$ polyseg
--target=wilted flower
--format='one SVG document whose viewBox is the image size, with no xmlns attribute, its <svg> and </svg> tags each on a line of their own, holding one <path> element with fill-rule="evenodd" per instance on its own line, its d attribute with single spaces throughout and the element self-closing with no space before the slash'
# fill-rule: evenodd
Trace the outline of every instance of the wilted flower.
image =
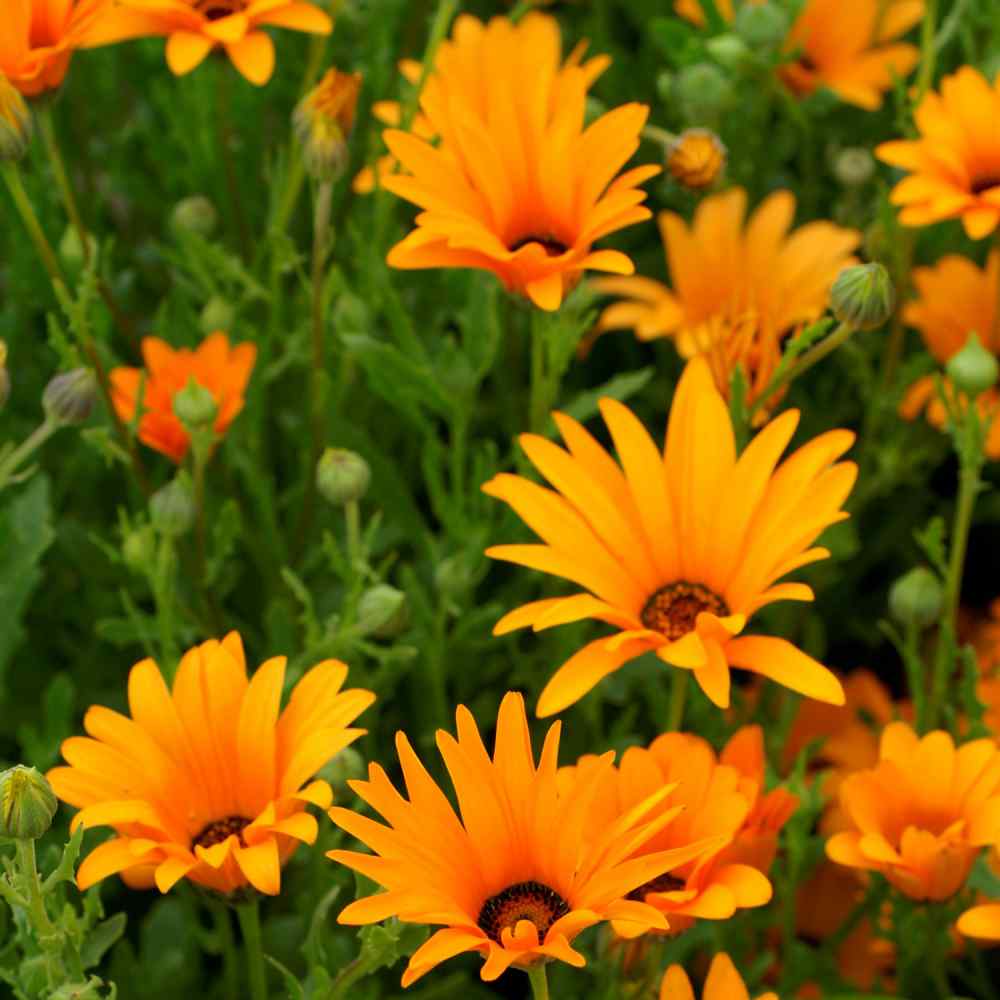
<svg viewBox="0 0 1000 1000">
<path fill-rule="evenodd" d="M 683 131 L 668 148 L 666 162 L 669 173 L 680 185 L 693 190 L 700 190 L 711 186 L 721 174 L 726 162 L 726 149 L 714 132 L 701 128 L 693 128 Z"/>
<path fill-rule="evenodd" d="M 344 73 L 332 67 L 320 81 L 297 105 L 293 118 L 296 133 L 303 150 L 305 164 L 311 176 L 321 180 L 333 180 L 342 173 L 347 159 L 347 143 L 353 128 L 357 101 L 362 81 L 361 73 Z"/>
</svg>

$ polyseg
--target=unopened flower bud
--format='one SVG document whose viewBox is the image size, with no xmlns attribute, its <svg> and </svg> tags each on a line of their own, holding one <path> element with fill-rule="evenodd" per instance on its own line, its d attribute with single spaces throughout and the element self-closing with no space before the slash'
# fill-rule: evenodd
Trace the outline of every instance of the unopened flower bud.
<svg viewBox="0 0 1000 1000">
<path fill-rule="evenodd" d="M 151 566 L 155 553 L 155 539 L 149 525 L 145 525 L 139 528 L 129 531 L 125 536 L 122 543 L 122 556 L 125 563 L 129 568 L 138 573 L 144 573 Z"/>
<path fill-rule="evenodd" d="M 154 493 L 149 500 L 151 522 L 156 530 L 173 537 L 180 537 L 190 530 L 195 521 L 196 511 L 193 493 L 187 475 L 182 473 Z"/>
<path fill-rule="evenodd" d="M 77 425 L 86 422 L 92 414 L 97 400 L 98 388 L 96 379 L 92 371 L 86 368 L 78 368 L 54 376 L 47 385 L 43 393 L 42 402 L 45 413 L 49 419 L 65 425 Z"/>
<path fill-rule="evenodd" d="M 0 836 L 23 840 L 35 840 L 43 836 L 50 827 L 59 802 L 46 778 L 36 768 L 17 765 L 0 773 Z"/>
<path fill-rule="evenodd" d="M 190 377 L 185 386 L 174 395 L 172 403 L 175 416 L 190 430 L 199 430 L 211 427 L 214 423 L 218 414 L 218 405 L 212 392 Z"/>
<path fill-rule="evenodd" d="M 333 790 L 335 799 L 348 793 L 349 789 L 348 782 L 352 780 L 359 780 L 365 777 L 367 770 L 364 759 L 359 752 L 349 745 L 338 752 L 335 757 L 320 769 L 317 776 L 328 783 Z"/>
<path fill-rule="evenodd" d="M 943 590 L 937 575 L 925 567 L 916 567 L 896 580 L 890 589 L 889 596 L 889 607 L 892 617 L 902 625 L 912 625 L 925 628 L 937 621 L 941 612 L 943 597 Z"/>
<path fill-rule="evenodd" d="M 950 358 L 946 365 L 946 372 L 953 384 L 960 390 L 972 396 L 977 396 L 994 386 L 997 380 L 1000 366 L 995 355 L 984 347 L 976 333 L 971 331 L 964 347 Z"/>
<path fill-rule="evenodd" d="M 715 61 L 725 68 L 733 70 L 737 70 L 745 64 L 751 51 L 741 37 L 731 33 L 725 33 L 709 39 L 706 43 L 706 49 Z"/>
<path fill-rule="evenodd" d="M 678 97 L 689 119 L 697 121 L 715 118 L 730 105 L 733 95 L 733 89 L 729 80 L 715 65 L 708 63 L 698 63 L 686 67 L 679 73 L 676 83 Z"/>
<path fill-rule="evenodd" d="M 712 185 L 722 172 L 726 162 L 726 148 L 714 132 L 703 128 L 689 128 L 682 132 L 670 146 L 667 152 L 666 163 L 669 173 L 679 184 L 691 190 L 702 190 Z"/>
<path fill-rule="evenodd" d="M 838 321 L 849 324 L 856 329 L 874 329 L 884 324 L 892 314 L 894 302 L 894 293 L 891 281 L 885 267 L 877 262 L 844 268 L 839 274 L 830 290 L 830 308 Z"/>
<path fill-rule="evenodd" d="M 23 98 L 19 92 L 10 82 L 4 74 L 0 72 L 0 162 L 18 161 L 24 157 L 30 144 L 33 129 L 31 115 Z"/>
<path fill-rule="evenodd" d="M 388 584 L 377 584 L 363 593 L 358 604 L 358 628 L 362 635 L 383 639 L 390 639 L 397 636 L 406 629 L 409 623 L 409 610 L 405 594 Z"/>
<path fill-rule="evenodd" d="M 59 244 L 58 250 L 60 258 L 69 271 L 76 272 L 82 269 L 88 258 L 93 256 L 97 250 L 97 240 L 87 233 L 87 246 L 89 253 L 84 249 L 84 243 L 76 226 L 69 225 L 65 230 Z"/>
<path fill-rule="evenodd" d="M 219 296 L 212 296 L 202 309 L 199 320 L 201 330 L 206 336 L 218 331 L 227 332 L 232 329 L 235 313 L 232 305 L 225 299 Z"/>
<path fill-rule="evenodd" d="M 317 464 L 316 481 L 319 492 L 328 502 L 336 506 L 341 506 L 360 500 L 367 492 L 370 482 L 371 474 L 369 465 L 360 455 L 345 449 L 327 448 Z"/>
<path fill-rule="evenodd" d="M 176 204 L 171 215 L 171 223 L 176 230 L 189 231 L 208 238 L 215 230 L 218 220 L 218 213 L 212 202 L 206 197 L 202 195 L 193 195 L 183 199 Z"/>
<path fill-rule="evenodd" d="M 460 555 L 453 555 L 445 558 L 438 563 L 434 573 L 434 581 L 438 590 L 445 598 L 457 598 L 463 596 L 473 584 L 475 577 L 467 559 Z"/>
<path fill-rule="evenodd" d="M 10 378 L 6 365 L 7 353 L 7 348 L 5 342 L 0 339 L 0 410 L 4 407 L 9 397 L 11 385 Z"/>
<path fill-rule="evenodd" d="M 348 155 L 347 144 L 354 125 L 356 107 L 362 80 L 360 73 L 343 73 L 332 67 L 314 88 L 298 104 L 293 114 L 293 125 L 302 148 L 305 165 L 310 175 L 319 181 L 333 181 L 341 175 L 346 165 Z"/>
<path fill-rule="evenodd" d="M 777 47 L 784 40 L 788 32 L 790 23 L 788 16 L 782 8 L 769 2 L 744 6 L 738 10 L 734 22 L 734 28 L 738 36 L 752 49 Z"/>
<path fill-rule="evenodd" d="M 833 161 L 833 173 L 839 183 L 845 187 L 861 187 L 871 179 L 875 170 L 875 161 L 870 151 L 863 147 L 848 147 L 837 152 Z"/>
</svg>

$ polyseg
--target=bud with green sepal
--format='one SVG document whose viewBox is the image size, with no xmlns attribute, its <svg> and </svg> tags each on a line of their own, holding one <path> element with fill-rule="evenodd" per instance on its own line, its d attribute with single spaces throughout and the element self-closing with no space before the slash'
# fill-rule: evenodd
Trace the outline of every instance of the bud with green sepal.
<svg viewBox="0 0 1000 1000">
<path fill-rule="evenodd" d="M 875 171 L 875 161 L 870 151 L 863 147 L 848 147 L 838 151 L 833 158 L 833 173 L 839 183 L 845 187 L 852 188 L 860 187 L 867 183 L 873 176 Z"/>
<path fill-rule="evenodd" d="M 996 384 L 1000 368 L 996 356 L 984 347 L 978 335 L 972 332 L 963 348 L 950 358 L 946 365 L 947 375 L 955 387 L 973 397 L 978 396 L 990 389 Z"/>
<path fill-rule="evenodd" d="M 42 405 L 48 419 L 54 423 L 67 426 L 82 424 L 90 418 L 96 404 L 98 393 L 98 384 L 93 372 L 86 368 L 78 368 L 57 375 L 50 380 L 43 393 Z"/>
<path fill-rule="evenodd" d="M 685 67 L 679 74 L 676 81 L 677 97 L 687 118 L 698 123 L 708 120 L 713 121 L 731 105 L 734 95 L 733 85 L 714 63 L 698 63 Z"/>
<path fill-rule="evenodd" d="M 97 240 L 88 233 L 86 237 L 86 248 L 79 230 L 71 224 L 65 230 L 58 246 L 59 257 L 69 272 L 74 274 L 79 272 L 88 261 L 95 258 L 98 248 Z"/>
<path fill-rule="evenodd" d="M 218 213 L 212 202 L 206 197 L 202 195 L 194 195 L 183 199 L 176 204 L 171 215 L 171 223 L 175 230 L 191 232 L 206 238 L 210 237 L 215 230 L 218 222 Z"/>
<path fill-rule="evenodd" d="M 202 331 L 206 336 L 219 331 L 227 332 L 232 328 L 235 317 L 235 311 L 232 305 L 225 299 L 220 296 L 212 296 L 205 305 L 200 313 L 199 324 Z"/>
<path fill-rule="evenodd" d="M 192 434 L 212 427 L 218 415 L 218 405 L 212 392 L 191 377 L 185 386 L 173 396 L 173 411 L 178 418 Z"/>
<path fill-rule="evenodd" d="M 849 267 L 841 271 L 830 290 L 830 307 L 837 320 L 855 329 L 868 330 L 880 327 L 891 317 L 894 306 L 894 292 L 891 280 L 885 267 L 877 262 Z"/>
<path fill-rule="evenodd" d="M 354 452 L 345 449 L 327 448 L 317 464 L 316 481 L 319 492 L 328 502 L 336 506 L 343 506 L 360 500 L 367 493 L 371 476 L 370 468 L 364 458 Z"/>
<path fill-rule="evenodd" d="M 942 609 L 944 593 L 941 583 L 936 574 L 926 567 L 916 567 L 895 581 L 889 591 L 889 609 L 893 618 L 902 625 L 925 628 L 938 621 Z"/>
<path fill-rule="evenodd" d="M 737 35 L 730 33 L 726 33 L 709 39 L 706 43 L 706 48 L 711 57 L 721 66 L 730 70 L 738 70 L 748 63 L 750 56 L 750 50 L 744 40 Z"/>
<path fill-rule="evenodd" d="M 388 584 L 377 584 L 364 592 L 359 601 L 357 614 L 358 622 L 358 631 L 363 635 L 381 639 L 392 639 L 405 631 L 409 624 L 409 610 L 405 594 Z"/>
<path fill-rule="evenodd" d="M 196 517 L 196 507 L 190 480 L 185 472 L 181 472 L 170 482 L 155 492 L 151 497 L 149 503 L 152 526 L 158 531 L 172 537 L 178 537 L 187 533 L 193 525 Z"/>
<path fill-rule="evenodd" d="M 785 40 L 790 26 L 789 16 L 782 8 L 772 3 L 764 3 L 742 6 L 737 12 L 734 22 L 734 29 L 737 35 L 752 49 L 766 48 L 771 49 L 775 48 Z"/>
<path fill-rule="evenodd" d="M 57 798 L 45 777 L 36 768 L 17 765 L 0 774 L 0 835 L 19 840 L 36 840 L 44 835 L 50 827 L 58 805 Z"/>
</svg>

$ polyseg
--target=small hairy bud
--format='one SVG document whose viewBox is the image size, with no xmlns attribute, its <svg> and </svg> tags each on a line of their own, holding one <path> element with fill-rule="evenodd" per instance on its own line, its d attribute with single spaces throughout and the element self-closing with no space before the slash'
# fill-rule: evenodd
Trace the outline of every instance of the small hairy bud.
<svg viewBox="0 0 1000 1000">
<path fill-rule="evenodd" d="M 367 492 L 370 482 L 371 474 L 369 465 L 360 455 L 345 449 L 327 448 L 318 463 L 316 473 L 317 488 L 322 496 L 334 506 L 344 506 L 349 503 L 360 500 Z"/>
<path fill-rule="evenodd" d="M 927 567 L 916 567 L 895 581 L 889 591 L 889 607 L 892 617 L 902 625 L 912 625 L 925 628 L 937 621 L 941 612 L 943 597 L 943 589 L 937 576 Z"/>
<path fill-rule="evenodd" d="M 834 282 L 830 292 L 830 307 L 838 321 L 849 324 L 856 329 L 874 329 L 884 324 L 892 314 L 894 302 L 894 290 L 886 268 L 878 262 L 844 268 Z"/>
<path fill-rule="evenodd" d="M 863 147 L 849 147 L 841 150 L 836 153 L 833 160 L 833 173 L 839 183 L 845 187 L 861 187 L 871 179 L 875 170 L 875 161 L 870 151 Z"/>
<path fill-rule="evenodd" d="M 706 49 L 714 60 L 726 69 L 735 70 L 743 66 L 746 62 L 750 54 L 750 50 L 742 38 L 732 33 L 725 33 L 709 39 L 706 43 Z"/>
<path fill-rule="evenodd" d="M 971 332 L 965 345 L 946 363 L 946 371 L 953 384 L 960 390 L 972 396 L 977 396 L 991 388 L 996 384 L 1000 368 L 996 356 L 984 347 L 975 331 Z"/>
<path fill-rule="evenodd" d="M 58 805 L 57 798 L 45 777 L 36 768 L 17 765 L 0 773 L 0 835 L 21 840 L 36 840 L 45 834 L 50 827 Z"/>
<path fill-rule="evenodd" d="M 235 313 L 232 305 L 225 299 L 220 296 L 212 296 L 200 312 L 199 323 L 201 330 L 206 336 L 218 331 L 227 332 L 232 329 Z"/>
<path fill-rule="evenodd" d="M 731 104 L 733 96 L 733 87 L 728 78 L 712 63 L 698 63 L 686 67 L 679 73 L 676 81 L 677 95 L 687 117 L 692 120 L 714 119 Z"/>
<path fill-rule="evenodd" d="M 409 626 L 409 610 L 405 594 L 388 584 L 378 584 L 363 592 L 358 605 L 358 627 L 361 634 L 383 639 L 395 638 Z"/>
<path fill-rule="evenodd" d="M 218 213 L 212 202 L 203 195 L 193 195 L 183 199 L 176 204 L 171 215 L 171 224 L 176 230 L 189 231 L 204 237 L 210 237 L 218 224 Z"/>
<path fill-rule="evenodd" d="M 93 412 L 98 397 L 98 387 L 96 379 L 92 371 L 86 368 L 78 368 L 54 376 L 47 385 L 43 393 L 42 402 L 44 410 L 49 419 L 65 425 L 77 425 L 86 422 Z"/>
<path fill-rule="evenodd" d="M 149 502 L 151 522 L 156 530 L 173 537 L 179 537 L 187 533 L 194 524 L 196 513 L 194 498 L 188 477 L 183 472 L 153 494 Z"/>
<path fill-rule="evenodd" d="M 183 388 L 174 395 L 172 403 L 174 413 L 188 429 L 194 431 L 208 428 L 213 425 L 218 414 L 218 405 L 211 391 L 203 386 L 191 377 Z"/>
<path fill-rule="evenodd" d="M 777 5 L 765 2 L 760 4 L 744 5 L 738 10 L 734 22 L 735 33 L 751 48 L 773 48 L 780 44 L 787 35 L 790 24 L 787 13 Z"/>
</svg>

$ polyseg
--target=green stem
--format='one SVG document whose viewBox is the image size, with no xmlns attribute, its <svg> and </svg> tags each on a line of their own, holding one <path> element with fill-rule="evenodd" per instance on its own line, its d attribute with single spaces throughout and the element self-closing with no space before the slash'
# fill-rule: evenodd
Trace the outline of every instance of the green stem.
<svg viewBox="0 0 1000 1000">
<path fill-rule="evenodd" d="M 715 0 L 698 0 L 699 5 L 704 15 L 707 27 L 713 32 L 721 32 L 727 30 L 727 25 L 719 10 Z"/>
<path fill-rule="evenodd" d="M 642 130 L 643 137 L 659 144 L 666 150 L 676 142 L 678 137 L 673 133 L 667 130 L 651 124 L 647 124 Z"/>
<path fill-rule="evenodd" d="M 553 400 L 549 367 L 549 339 L 550 333 L 545 314 L 537 309 L 533 309 L 530 329 L 531 345 L 531 362 L 529 426 L 533 433 L 541 433 L 546 425 Z"/>
<path fill-rule="evenodd" d="M 345 506 L 344 510 L 345 514 L 346 542 L 349 565 L 353 573 L 357 576 L 361 568 L 362 559 L 360 521 L 360 508 L 357 500 L 351 500 Z"/>
<path fill-rule="evenodd" d="M 233 221 L 242 256 L 247 260 L 251 242 L 249 229 L 244 210 L 239 181 L 232 149 L 231 120 L 231 68 L 227 60 L 219 60 L 217 65 L 216 90 L 216 109 L 218 140 L 225 176 L 225 182 L 229 192 Z"/>
<path fill-rule="evenodd" d="M 250 901 L 237 906 L 236 910 L 241 930 L 246 958 L 251 1000 L 267 1000 L 268 994 L 266 971 L 262 942 L 258 900 L 255 898 Z"/>
<path fill-rule="evenodd" d="M 29 839 L 17 839 L 16 848 L 19 866 L 28 891 L 29 914 L 36 931 L 41 936 L 50 937 L 58 932 L 48 914 L 44 901 L 38 876 L 34 841 Z"/>
<path fill-rule="evenodd" d="M 537 961 L 535 964 L 528 966 L 527 971 L 531 985 L 534 1000 L 549 1000 L 550 996 L 547 979 L 547 968 L 544 961 Z"/>
<path fill-rule="evenodd" d="M 937 0 L 926 0 L 924 17 L 921 26 L 921 48 L 920 66 L 917 78 L 916 87 L 915 104 L 919 104 L 929 88 L 933 80 L 936 58 L 935 38 L 937 19 Z"/>
<path fill-rule="evenodd" d="M 7 187 L 38 254 L 55 288 L 66 290 L 65 282 L 56 256 L 43 231 L 22 183 L 19 171 L 15 163 L 9 161 L 0 163 L 0 167 Z"/>
<path fill-rule="evenodd" d="M 0 490 L 4 489 L 10 480 L 17 472 L 20 465 L 50 437 L 60 428 L 57 421 L 46 418 L 21 444 L 0 461 Z"/>
<path fill-rule="evenodd" d="M 234 936 L 228 907 L 221 905 L 213 905 L 213 909 L 217 934 L 219 939 L 219 948 L 223 964 L 223 994 L 226 1000 L 239 1000 L 239 984 L 237 955 Z"/>
<path fill-rule="evenodd" d="M 151 581 L 160 637 L 160 655 L 159 662 L 168 683 L 172 682 L 177 665 L 178 653 L 174 642 L 173 613 L 174 582 L 173 577 L 175 555 L 172 538 L 164 532 L 160 539 Z"/>
<path fill-rule="evenodd" d="M 681 668 L 674 668 L 671 683 L 671 689 L 669 710 L 666 732 L 674 732 L 679 731 L 683 716 L 688 686 L 688 671 Z"/>
<path fill-rule="evenodd" d="M 89 264 L 91 254 L 89 236 L 77 203 L 57 141 L 52 115 L 51 103 L 43 101 L 38 116 L 43 142 L 68 216 L 80 239 L 84 261 Z"/>
</svg>

